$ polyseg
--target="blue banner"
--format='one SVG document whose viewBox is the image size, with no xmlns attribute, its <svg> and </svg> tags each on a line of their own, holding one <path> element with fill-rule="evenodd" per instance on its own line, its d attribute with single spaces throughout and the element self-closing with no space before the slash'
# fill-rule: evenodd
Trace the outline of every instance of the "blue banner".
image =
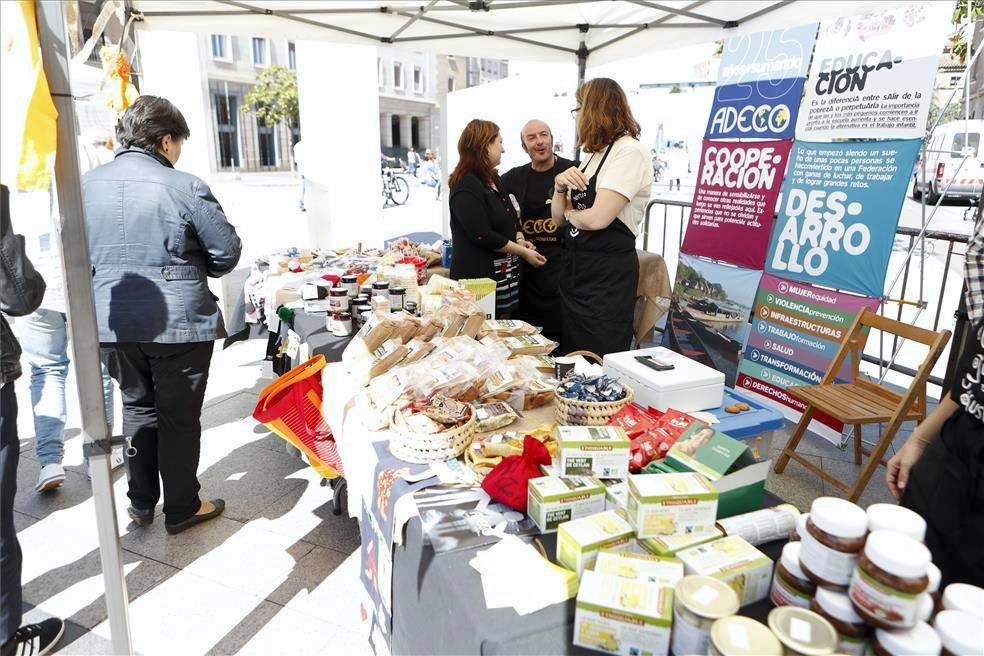
<svg viewBox="0 0 984 656">
<path fill-rule="evenodd" d="M 813 23 L 780 30 L 747 34 L 727 39 L 723 45 L 721 63 L 719 69 L 718 86 L 727 86 L 742 83 L 802 78 L 806 77 L 819 24 Z"/>
<path fill-rule="evenodd" d="M 831 143 L 795 142 L 790 158 L 766 263 L 766 271 L 785 278 L 881 298 L 901 207 L 921 143 L 920 139 Z"/>
<path fill-rule="evenodd" d="M 783 79 L 740 83 L 717 87 L 705 135 L 709 139 L 729 138 L 788 139 L 793 138 L 805 78 L 787 78 Z"/>
</svg>

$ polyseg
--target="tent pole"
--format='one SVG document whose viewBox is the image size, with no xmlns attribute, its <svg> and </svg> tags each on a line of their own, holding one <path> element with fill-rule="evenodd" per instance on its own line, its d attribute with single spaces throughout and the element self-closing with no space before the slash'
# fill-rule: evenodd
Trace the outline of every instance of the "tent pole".
<svg viewBox="0 0 984 656">
<path fill-rule="evenodd" d="M 83 212 L 77 138 L 77 122 L 71 88 L 63 3 L 35 0 L 39 37 L 45 73 L 57 112 L 57 150 L 54 174 L 59 206 L 59 233 L 72 357 L 75 367 L 81 414 L 84 452 L 88 452 L 105 591 L 113 654 L 132 654 L 126 585 L 112 485 L 111 460 L 111 439 L 104 400 L 91 269 Z"/>
<path fill-rule="evenodd" d="M 577 27 L 582 35 L 580 43 L 576 52 L 577 64 L 577 81 L 575 91 L 575 98 L 577 90 L 581 87 L 585 80 L 586 72 L 586 64 L 589 53 L 586 43 L 586 36 L 589 29 L 589 24 L 579 24 Z M 574 162 L 580 162 L 580 149 L 576 144 L 573 152 Z M 578 141 L 576 117 L 575 120 L 575 145 Z"/>
</svg>

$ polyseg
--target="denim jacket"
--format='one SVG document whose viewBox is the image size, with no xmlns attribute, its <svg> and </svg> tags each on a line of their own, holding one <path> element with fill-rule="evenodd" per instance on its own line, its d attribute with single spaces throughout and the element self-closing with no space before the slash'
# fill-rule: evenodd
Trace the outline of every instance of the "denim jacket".
<svg viewBox="0 0 984 656">
<path fill-rule="evenodd" d="M 234 270 L 239 260 L 242 242 L 206 183 L 191 174 L 175 170 L 165 157 L 134 147 L 118 149 L 114 160 L 85 174 L 81 179 L 100 343 L 150 342 L 177 343 L 210 341 L 227 336 L 216 298 L 209 291 L 206 277 L 220 277 Z"/>
</svg>

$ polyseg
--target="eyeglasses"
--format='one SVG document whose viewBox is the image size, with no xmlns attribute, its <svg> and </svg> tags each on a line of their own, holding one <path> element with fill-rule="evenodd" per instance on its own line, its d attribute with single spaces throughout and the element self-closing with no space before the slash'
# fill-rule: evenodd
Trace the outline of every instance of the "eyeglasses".
<svg viewBox="0 0 984 656">
<path fill-rule="evenodd" d="M 581 110 L 581 107 L 577 107 L 570 110 L 571 112 L 571 116 L 576 118 L 577 113 Z"/>
</svg>

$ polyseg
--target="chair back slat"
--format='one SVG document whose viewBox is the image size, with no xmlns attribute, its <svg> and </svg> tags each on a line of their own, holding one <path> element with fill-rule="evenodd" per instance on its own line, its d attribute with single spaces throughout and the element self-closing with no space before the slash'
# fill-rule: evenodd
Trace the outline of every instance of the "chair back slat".
<svg viewBox="0 0 984 656">
<path fill-rule="evenodd" d="M 931 347 L 937 340 L 939 333 L 881 316 L 865 307 L 859 316 L 862 325 L 877 329 L 883 332 L 899 336 Z"/>
</svg>

